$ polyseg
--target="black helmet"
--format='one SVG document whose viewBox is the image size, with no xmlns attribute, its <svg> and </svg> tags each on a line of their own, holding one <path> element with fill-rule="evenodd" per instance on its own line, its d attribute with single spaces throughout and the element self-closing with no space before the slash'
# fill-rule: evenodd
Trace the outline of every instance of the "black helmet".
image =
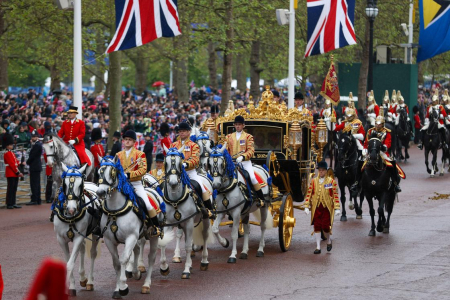
<svg viewBox="0 0 450 300">
<path fill-rule="evenodd" d="M 210 112 L 213 113 L 219 113 L 220 110 L 218 105 L 212 105 L 211 108 Z"/>
<path fill-rule="evenodd" d="M 244 117 L 243 117 L 239 115 L 235 117 L 234 123 L 238 123 L 245 124 L 245 120 Z"/>
<path fill-rule="evenodd" d="M 301 92 L 297 92 L 296 94 L 295 92 L 295 96 L 294 99 L 299 99 L 303 100 L 304 98 L 302 93 Z"/>
<path fill-rule="evenodd" d="M 322 161 L 318 163 L 318 167 L 316 168 L 321 169 L 326 169 L 327 171 L 328 167 L 327 163 L 326 161 Z"/>
<path fill-rule="evenodd" d="M 40 135 L 36 129 L 34 129 L 31 134 L 31 137 L 40 137 Z"/>
<path fill-rule="evenodd" d="M 102 133 L 100 128 L 94 128 L 91 133 L 91 139 L 92 141 L 96 141 L 102 139 Z"/>
<path fill-rule="evenodd" d="M 130 138 L 134 140 L 137 140 L 137 138 L 136 134 L 134 130 L 127 130 L 123 135 L 124 140 L 126 137 Z"/>
<path fill-rule="evenodd" d="M 275 91 L 272 91 L 274 97 L 280 97 L 280 95 L 278 91 L 277 90 L 273 90 Z"/>
<path fill-rule="evenodd" d="M 178 130 L 186 130 L 191 131 L 191 128 L 188 123 L 184 122 L 181 122 L 179 125 Z"/>
<path fill-rule="evenodd" d="M 158 153 L 156 156 L 155 160 L 156 162 L 160 161 L 158 162 L 162 162 L 164 161 L 164 157 L 163 153 Z"/>
<path fill-rule="evenodd" d="M 113 135 L 113 137 L 120 138 L 121 136 L 121 135 L 119 131 L 115 131 Z"/>
</svg>

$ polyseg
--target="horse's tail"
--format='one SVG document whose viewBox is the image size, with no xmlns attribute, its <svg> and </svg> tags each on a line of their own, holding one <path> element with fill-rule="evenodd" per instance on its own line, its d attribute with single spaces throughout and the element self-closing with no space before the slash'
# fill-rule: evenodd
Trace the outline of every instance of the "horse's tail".
<svg viewBox="0 0 450 300">
<path fill-rule="evenodd" d="M 202 221 L 194 228 L 193 233 L 193 243 L 194 245 L 213 244 L 215 243 L 215 241 L 211 226 L 209 226 L 208 231 L 208 238 L 205 242 L 203 236 L 203 234 L 204 224 L 203 226 L 203 221 Z"/>
<path fill-rule="evenodd" d="M 87 257 L 90 258 L 91 258 L 92 241 L 90 241 L 93 239 L 97 238 L 95 237 L 91 234 L 88 239 L 85 239 L 85 252 L 87 253 Z M 101 253 L 101 242 L 98 241 L 97 244 L 97 258 L 100 257 Z"/>
<path fill-rule="evenodd" d="M 158 248 L 166 247 L 174 238 L 174 234 L 173 230 L 164 230 L 164 235 L 162 239 L 158 239 Z"/>
<path fill-rule="evenodd" d="M 267 229 L 272 229 L 273 227 L 273 218 L 270 212 L 268 210 L 267 215 L 267 217 L 265 222 L 266 228 Z M 261 222 L 261 214 L 260 209 L 258 209 L 252 213 L 254 217 L 259 221 L 257 222 Z"/>
</svg>

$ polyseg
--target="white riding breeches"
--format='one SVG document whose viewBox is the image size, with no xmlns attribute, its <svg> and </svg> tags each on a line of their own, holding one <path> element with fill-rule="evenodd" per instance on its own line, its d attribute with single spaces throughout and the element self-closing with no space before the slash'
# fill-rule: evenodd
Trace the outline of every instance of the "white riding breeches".
<svg viewBox="0 0 450 300">
<path fill-rule="evenodd" d="M 250 180 L 251 178 L 252 185 L 255 185 L 259 183 L 256 178 L 255 176 L 253 167 L 251 161 L 242 161 L 242 165 L 243 167 L 249 174 Z"/>
<path fill-rule="evenodd" d="M 421 131 L 428 129 L 430 123 L 429 122 L 427 123 L 426 121 L 425 125 L 421 128 Z M 443 125 L 445 124 L 442 124 L 438 123 L 438 129 L 446 127 Z"/>
<path fill-rule="evenodd" d="M 392 157 L 391 159 L 384 151 L 380 151 L 380 156 L 386 160 L 388 161 L 392 161 Z"/>
<path fill-rule="evenodd" d="M 140 180 L 139 181 L 135 181 L 131 182 L 131 183 L 134 188 L 137 195 L 143 199 L 147 209 L 149 211 L 154 209 L 150 203 L 147 193 L 144 188 Z"/>
<path fill-rule="evenodd" d="M 195 180 L 200 186 L 202 191 L 202 193 L 204 193 L 208 192 L 205 188 L 203 184 L 202 179 L 197 173 L 195 169 L 191 169 L 193 170 L 186 171 L 187 174 L 191 180 Z"/>
</svg>

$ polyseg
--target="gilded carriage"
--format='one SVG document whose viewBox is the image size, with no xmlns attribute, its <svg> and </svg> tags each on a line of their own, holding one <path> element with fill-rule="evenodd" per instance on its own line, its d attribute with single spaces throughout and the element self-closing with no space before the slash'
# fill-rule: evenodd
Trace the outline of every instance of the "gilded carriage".
<svg viewBox="0 0 450 300">
<path fill-rule="evenodd" d="M 287 251 L 290 245 L 293 231 L 296 221 L 294 215 L 294 208 L 303 209 L 302 203 L 307 192 L 311 178 L 314 176 L 317 159 L 321 155 L 321 151 L 327 140 L 327 134 L 325 124 L 320 124 L 317 138 L 313 129 L 313 117 L 308 110 L 299 111 L 297 108 L 287 109 L 285 103 L 279 104 L 274 101 L 272 92 L 268 88 L 262 93 L 262 98 L 257 108 L 251 100 L 246 110 L 242 108 L 236 110 L 231 106 L 218 121 L 219 127 L 219 141 L 222 145 L 227 134 L 232 133 L 234 129 L 233 122 L 237 115 L 245 117 L 245 131 L 253 135 L 254 139 L 255 151 L 252 162 L 257 164 L 266 166 L 272 179 L 272 188 L 270 209 L 274 222 L 274 226 L 279 228 L 279 240 L 282 251 Z M 226 225 L 230 222 L 224 222 L 220 225 Z M 255 225 L 260 225 L 256 222 L 250 222 Z"/>
</svg>

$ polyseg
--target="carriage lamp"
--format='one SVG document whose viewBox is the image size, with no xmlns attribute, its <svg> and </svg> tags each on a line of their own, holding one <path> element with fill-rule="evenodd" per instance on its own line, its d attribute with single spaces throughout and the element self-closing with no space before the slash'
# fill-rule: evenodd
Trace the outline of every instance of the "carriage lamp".
<svg viewBox="0 0 450 300">
<path fill-rule="evenodd" d="M 302 130 L 299 123 L 295 122 L 291 125 L 289 133 L 289 147 L 290 145 L 293 149 L 294 155 L 294 160 L 298 159 L 297 158 L 297 151 L 302 145 Z"/>
<path fill-rule="evenodd" d="M 316 128 L 316 142 L 318 146 L 319 150 L 318 157 L 318 161 L 322 161 L 323 153 L 323 149 L 327 143 L 328 141 L 328 131 L 325 122 L 321 118 Z"/>
</svg>

